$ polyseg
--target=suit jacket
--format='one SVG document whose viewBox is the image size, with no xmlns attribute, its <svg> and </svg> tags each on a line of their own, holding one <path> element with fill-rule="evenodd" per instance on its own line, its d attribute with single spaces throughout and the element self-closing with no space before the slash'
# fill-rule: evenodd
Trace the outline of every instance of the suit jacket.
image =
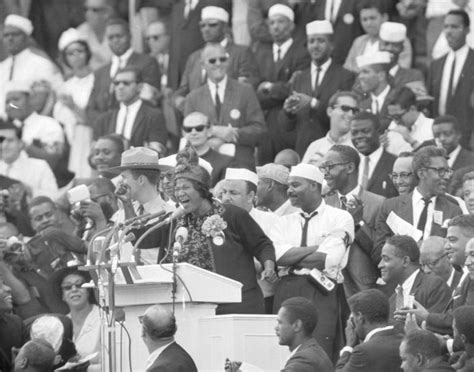
<svg viewBox="0 0 474 372">
<path fill-rule="evenodd" d="M 197 372 L 197 368 L 193 360 L 189 354 L 178 344 L 174 342 L 163 350 L 163 351 L 146 372 Z"/>
<path fill-rule="evenodd" d="M 87 108 L 88 120 L 93 123 L 98 116 L 108 110 L 113 109 L 118 107 L 118 103 L 115 98 L 112 83 L 112 79 L 110 76 L 111 63 L 108 63 L 94 72 L 94 83 Z M 158 89 L 160 88 L 161 73 L 156 59 L 144 54 L 133 52 L 127 62 L 126 67 L 132 66 L 138 69 L 142 75 L 143 82 L 148 84 Z"/>
<path fill-rule="evenodd" d="M 211 180 L 211 187 L 214 187 L 220 180 L 224 179 L 227 167 L 231 166 L 233 159 L 226 155 L 220 153 L 212 149 L 208 149 L 210 150 L 205 153 L 205 154 L 199 156 L 210 163 L 212 167 Z"/>
<path fill-rule="evenodd" d="M 417 81 L 417 82 L 421 82 L 425 86 L 425 80 L 422 72 L 416 69 L 412 69 L 400 67 L 397 72 L 392 78 L 392 85 L 394 89 L 399 89 L 405 86 L 409 83 Z"/>
<path fill-rule="evenodd" d="M 450 289 L 454 294 L 455 289 L 459 286 L 463 273 L 462 271 L 454 270 L 453 279 L 449 287 L 450 287 Z"/>
<path fill-rule="evenodd" d="M 311 338 L 300 345 L 296 353 L 286 362 L 285 366 L 282 370 L 282 372 L 312 372 L 316 371 L 321 372 L 330 372 L 334 371 L 331 361 L 326 353 L 313 337 Z"/>
<path fill-rule="evenodd" d="M 258 68 L 253 54 L 249 47 L 234 44 L 229 41 L 226 46 L 226 50 L 229 55 L 229 63 L 227 71 L 228 76 L 234 79 L 238 79 L 240 77 L 246 77 L 254 87 L 258 82 Z M 201 59 L 202 49 L 199 49 L 190 55 L 186 63 L 185 69 L 181 78 L 181 82 L 177 94 L 185 97 L 192 90 L 199 87 L 205 83 L 202 72 Z"/>
<path fill-rule="evenodd" d="M 253 89 L 250 85 L 228 78 L 219 117 L 217 117 L 215 107 L 211 95 L 208 84 L 206 84 L 194 90 L 187 96 L 185 104 L 185 115 L 197 111 L 201 112 L 208 116 L 212 125 L 228 126 L 229 124 L 238 129 L 238 139 L 236 145 L 235 161 L 239 167 L 255 167 L 254 154 L 254 149 L 259 136 L 266 131 L 263 114 Z M 238 111 L 238 118 L 234 115 Z"/>
<path fill-rule="evenodd" d="M 386 239 L 394 234 L 386 222 L 387 218 L 392 210 L 396 215 L 413 225 L 413 216 L 412 193 L 409 194 L 400 196 L 385 200 L 382 205 L 379 215 L 377 219 L 375 249 L 373 258 L 374 262 L 380 262 L 380 253 Z M 462 214 L 462 212 L 458 204 L 456 204 L 449 198 L 443 195 L 436 197 L 435 211 L 441 211 L 443 215 L 443 221 Z M 445 237 L 446 235 L 446 229 L 433 221 L 431 231 L 431 235 Z"/>
<path fill-rule="evenodd" d="M 336 367 L 336 372 L 364 372 L 368 371 L 373 372 L 400 372 L 401 360 L 399 354 L 399 347 L 403 338 L 403 334 L 399 333 L 395 328 L 386 330 L 375 333 L 367 342 L 361 343 L 355 347 L 352 353 L 344 352 L 337 362 Z"/>
<path fill-rule="evenodd" d="M 312 91 L 311 80 L 311 68 L 296 74 L 293 82 L 290 87 L 290 91 L 294 91 L 314 97 L 319 101 L 315 109 L 309 107 L 296 115 L 286 113 L 283 109 L 280 118 L 289 130 L 296 130 L 296 142 L 295 149 L 299 154 L 302 157 L 311 142 L 324 136 L 329 129 L 329 118 L 326 112 L 328 103 L 331 96 L 338 91 L 350 90 L 353 84 L 354 78 L 353 74 L 342 67 L 332 62 L 325 73 L 320 85 L 316 91 Z"/>
<path fill-rule="evenodd" d="M 463 148 L 461 148 L 461 149 L 453 164 L 452 169 L 455 170 L 469 166 L 474 165 L 474 153 Z"/>
<path fill-rule="evenodd" d="M 392 86 L 388 94 L 385 99 L 381 109 L 380 110 L 378 115 L 382 126 L 381 130 L 387 129 L 390 124 L 392 120 L 388 114 L 388 104 L 392 99 L 396 92 Z M 372 112 L 372 100 L 369 94 L 362 93 L 363 97 L 359 104 L 359 108 L 364 111 Z M 356 87 L 353 89 L 357 89 Z"/>
<path fill-rule="evenodd" d="M 385 198 L 381 196 L 362 189 L 358 195 L 364 205 L 363 216 L 364 225 L 356 230 L 354 242 L 352 244 L 349 251 L 349 256 L 347 265 L 343 272 L 344 276 L 344 288 L 347 298 L 362 290 L 373 288 L 375 284 L 379 274 L 377 267 L 378 263 L 372 261 L 374 245 L 375 235 L 376 220 L 382 204 Z M 336 192 L 325 196 L 326 203 L 334 207 L 341 208 L 340 200 Z"/>
<path fill-rule="evenodd" d="M 143 101 L 137 113 L 131 134 L 130 142 L 130 146 L 144 146 L 145 142 L 158 142 L 165 146 L 166 146 L 167 136 L 166 126 L 163 115 L 160 109 L 152 107 Z M 113 133 L 115 133 L 116 127 L 117 117 L 119 110 L 115 108 L 114 110 L 110 110 L 100 115 L 94 124 L 94 138 L 96 139 L 101 136 Z"/>
<path fill-rule="evenodd" d="M 460 143 L 465 146 L 469 144 L 470 137 L 473 127 L 471 122 L 474 114 L 474 50 L 470 49 L 455 90 L 453 98 L 447 102 L 446 113 L 457 117 L 461 125 L 463 136 Z M 433 117 L 439 116 L 439 102 L 441 90 L 441 83 L 443 75 L 443 71 L 447 55 L 432 62 L 430 68 L 428 80 L 428 88 L 430 95 L 434 97 L 432 111 Z"/>
<path fill-rule="evenodd" d="M 391 173 L 396 157 L 393 155 L 383 150 L 382 155 L 376 165 L 371 177 L 368 182 L 367 187 L 367 191 L 389 198 L 393 197 L 398 195 L 398 191 L 395 188 L 389 177 L 389 173 Z"/>
<path fill-rule="evenodd" d="M 440 357 L 434 359 L 430 361 L 425 365 L 421 371 L 422 372 L 455 372 L 455 369 L 447 362 L 442 359 L 442 357 Z"/>
</svg>

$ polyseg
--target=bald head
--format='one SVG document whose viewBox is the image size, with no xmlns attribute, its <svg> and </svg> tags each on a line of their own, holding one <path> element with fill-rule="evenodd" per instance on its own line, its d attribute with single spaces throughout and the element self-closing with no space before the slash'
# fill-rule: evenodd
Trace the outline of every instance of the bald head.
<svg viewBox="0 0 474 372">
<path fill-rule="evenodd" d="M 423 241 L 423 242 L 420 248 L 420 263 L 424 272 L 428 274 L 433 274 L 438 276 L 447 281 L 451 274 L 452 268 L 444 248 L 446 241 L 445 239 L 437 236 L 433 236 Z"/>
<path fill-rule="evenodd" d="M 149 339 L 151 343 L 160 343 L 164 341 L 169 342 L 173 337 L 177 330 L 175 318 L 171 311 L 160 305 L 154 305 L 147 309 L 142 319 L 143 332 Z"/>
<path fill-rule="evenodd" d="M 275 156 L 274 163 L 277 164 L 283 165 L 289 167 L 294 166 L 300 163 L 301 159 L 297 152 L 291 149 L 285 149 L 281 151 Z"/>
<path fill-rule="evenodd" d="M 55 353 L 51 345 L 47 342 L 41 339 L 36 339 L 25 343 L 20 350 L 15 360 L 15 372 L 23 371 L 46 372 L 51 371 L 53 367 L 55 358 Z"/>
</svg>

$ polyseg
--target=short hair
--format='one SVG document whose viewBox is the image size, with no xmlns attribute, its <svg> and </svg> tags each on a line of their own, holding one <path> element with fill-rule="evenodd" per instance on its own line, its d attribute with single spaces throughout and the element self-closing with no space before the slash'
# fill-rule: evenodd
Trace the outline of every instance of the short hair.
<svg viewBox="0 0 474 372">
<path fill-rule="evenodd" d="M 211 125 L 210 124 L 209 117 L 205 114 L 201 112 L 195 111 L 194 111 L 185 116 L 183 120 L 183 127 L 185 123 L 186 124 L 187 124 L 186 121 L 191 119 L 193 118 L 197 118 L 205 120 L 207 126 Z"/>
<path fill-rule="evenodd" d="M 57 206 L 55 202 L 50 198 L 46 196 L 37 196 L 30 201 L 28 205 L 28 212 L 30 213 L 32 208 L 44 204 L 50 204 L 55 210 L 57 207 Z"/>
<path fill-rule="evenodd" d="M 22 129 L 14 124 L 12 120 L 9 119 L 5 120 L 0 119 L 0 130 L 12 130 L 14 131 L 17 138 L 21 140 L 22 136 Z"/>
<path fill-rule="evenodd" d="M 344 145 L 335 145 L 331 147 L 329 151 L 332 151 L 338 153 L 341 157 L 344 162 L 349 162 L 354 163 L 355 167 L 357 171 L 360 163 L 360 158 L 359 154 L 353 147 Z"/>
<path fill-rule="evenodd" d="M 109 140 L 115 144 L 117 148 L 119 153 L 123 153 L 125 150 L 125 141 L 124 137 L 118 134 L 107 134 L 109 135 L 105 135 L 98 138 L 97 141 L 102 139 L 105 140 Z"/>
<path fill-rule="evenodd" d="M 142 175 L 147 178 L 148 181 L 152 184 L 157 185 L 159 184 L 160 176 L 160 171 L 158 170 L 142 169 L 129 169 L 130 172 L 134 180 L 138 179 L 138 177 Z"/>
<path fill-rule="evenodd" d="M 97 178 L 88 185 L 90 187 L 94 187 L 102 191 L 102 190 L 113 194 L 115 191 L 115 186 L 110 179 L 104 177 L 101 177 Z"/>
<path fill-rule="evenodd" d="M 465 184 L 463 183 L 470 180 L 474 180 L 474 171 L 470 171 L 470 172 L 465 173 L 462 180 L 463 184 Z"/>
<path fill-rule="evenodd" d="M 118 25 L 124 28 L 130 36 L 130 30 L 128 22 L 120 18 L 110 18 L 106 23 L 106 28 L 112 26 Z"/>
<path fill-rule="evenodd" d="M 467 342 L 465 343 L 474 344 L 474 306 L 460 306 L 453 311 L 453 315 L 455 323 L 455 326 L 460 334 L 465 336 Z"/>
<path fill-rule="evenodd" d="M 403 342 L 405 342 L 406 348 L 411 355 L 415 355 L 420 354 L 430 359 L 441 356 L 441 352 L 442 352 L 440 344 L 436 336 L 432 332 L 425 330 L 420 329 L 418 330 L 414 330 L 405 335 Z"/>
<path fill-rule="evenodd" d="M 383 2 L 379 0 L 364 0 L 358 2 L 357 7 L 358 12 L 359 14 L 362 10 L 369 9 L 375 9 L 382 15 L 387 13 L 387 10 Z"/>
<path fill-rule="evenodd" d="M 353 116 L 351 122 L 358 121 L 370 121 L 374 127 L 377 132 L 379 132 L 381 127 L 381 125 L 380 120 L 378 116 L 370 112 L 366 111 L 361 111 Z"/>
<path fill-rule="evenodd" d="M 52 346 L 46 341 L 42 339 L 34 339 L 29 341 L 23 345 L 22 349 L 24 357 L 28 360 L 28 364 L 35 368 L 39 372 L 50 372 L 53 368 L 56 355 L 54 350 Z"/>
<path fill-rule="evenodd" d="M 450 15 L 458 16 L 462 18 L 463 23 L 464 27 L 469 28 L 470 26 L 470 19 L 468 14 L 465 10 L 461 9 L 451 9 L 446 15 L 446 17 Z"/>
<path fill-rule="evenodd" d="M 359 98 L 358 97 L 354 92 L 350 91 L 337 91 L 337 92 L 333 94 L 330 98 L 328 102 L 328 107 L 333 107 L 338 102 L 339 98 L 344 97 L 349 97 L 353 99 L 358 103 L 359 102 Z"/>
<path fill-rule="evenodd" d="M 433 122 L 433 126 L 441 124 L 452 124 L 455 131 L 459 133 L 460 131 L 460 126 L 459 121 L 455 116 L 451 115 L 442 115 L 437 117 L 436 117 Z"/>
<path fill-rule="evenodd" d="M 397 158 L 405 158 L 414 157 L 415 153 L 413 152 L 408 151 L 404 151 L 400 153 Z"/>
<path fill-rule="evenodd" d="M 459 215 L 454 217 L 449 221 L 448 226 L 449 227 L 459 227 L 459 228 L 466 237 L 473 238 L 474 236 L 474 215 Z"/>
<path fill-rule="evenodd" d="M 419 248 L 417 242 L 411 237 L 407 235 L 395 235 L 387 238 L 386 243 L 395 247 L 398 251 L 397 257 L 405 257 L 405 256 L 409 257 L 411 262 L 418 265 L 420 254 Z"/>
<path fill-rule="evenodd" d="M 411 89 L 405 86 L 397 90 L 395 90 L 394 94 L 391 98 L 388 103 L 388 105 L 394 105 L 398 104 L 401 108 L 406 110 L 413 106 L 415 106 L 416 108 L 417 102 L 416 96 L 414 93 Z"/>
<path fill-rule="evenodd" d="M 84 47 L 86 55 L 86 62 L 88 65 L 92 56 L 92 53 L 88 43 L 84 40 L 77 40 L 73 43 L 77 43 Z M 71 67 L 67 59 L 66 51 L 67 47 L 60 51 L 60 61 L 65 65 L 70 68 L 72 68 Z"/>
<path fill-rule="evenodd" d="M 293 297 L 286 300 L 281 304 L 281 308 L 285 308 L 287 312 L 290 322 L 294 322 L 297 320 L 301 320 L 305 334 L 308 335 L 312 334 L 317 325 L 318 321 L 318 314 L 317 309 L 313 303 L 309 300 L 303 297 Z"/>
<path fill-rule="evenodd" d="M 367 289 L 369 290 L 364 290 L 355 294 L 348 299 L 348 303 L 352 313 L 360 313 L 371 323 L 383 323 L 388 321 L 389 317 L 389 299 L 384 293 L 376 289 Z"/>
<path fill-rule="evenodd" d="M 430 167 L 431 158 L 436 157 L 442 157 L 447 159 L 447 154 L 445 149 L 434 146 L 425 146 L 417 151 L 414 156 L 412 165 L 412 169 L 417 179 L 418 179 L 417 171 L 423 168 Z"/>
<path fill-rule="evenodd" d="M 246 185 L 247 194 L 248 194 L 253 191 L 256 195 L 257 187 L 254 183 L 247 181 L 245 181 Z"/>
<path fill-rule="evenodd" d="M 134 74 L 136 82 L 139 83 L 143 82 L 143 77 L 142 72 L 135 66 L 131 65 L 119 69 L 116 73 L 115 76 L 122 73 L 126 73 L 130 72 Z"/>
</svg>

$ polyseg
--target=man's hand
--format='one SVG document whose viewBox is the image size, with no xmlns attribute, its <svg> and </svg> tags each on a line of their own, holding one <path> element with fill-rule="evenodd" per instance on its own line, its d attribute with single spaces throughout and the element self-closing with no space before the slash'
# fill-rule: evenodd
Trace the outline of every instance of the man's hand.
<svg viewBox="0 0 474 372">
<path fill-rule="evenodd" d="M 260 83 L 257 89 L 257 93 L 260 94 L 269 94 L 271 89 L 273 85 L 271 82 L 266 81 L 261 83 Z"/>
<path fill-rule="evenodd" d="M 397 124 L 394 128 L 390 129 L 392 131 L 401 134 L 404 140 L 411 145 L 412 145 L 412 143 L 416 142 L 412 137 L 410 129 L 403 125 Z"/>
<path fill-rule="evenodd" d="M 222 139 L 224 142 L 229 143 L 233 143 L 237 142 L 238 136 L 238 129 L 230 126 L 212 126 L 211 129 L 211 135 L 218 138 Z"/>
<path fill-rule="evenodd" d="M 264 262 L 264 267 L 263 271 L 261 275 L 261 279 L 264 280 L 268 281 L 270 283 L 275 283 L 278 279 L 278 277 L 275 270 L 275 264 L 272 260 L 268 260 Z"/>
<path fill-rule="evenodd" d="M 310 96 L 302 93 L 294 92 L 293 91 L 292 95 L 285 100 L 284 107 L 285 111 L 295 114 L 301 111 L 310 107 L 311 107 L 311 102 L 313 98 L 313 97 Z"/>
<path fill-rule="evenodd" d="M 388 131 L 389 130 L 385 130 L 379 137 L 379 141 L 383 148 L 387 148 L 389 146 Z"/>
<path fill-rule="evenodd" d="M 355 347 L 358 343 L 359 342 L 357 334 L 355 330 L 353 321 L 351 317 L 352 315 L 348 318 L 347 324 L 345 330 L 346 342 L 346 346 Z"/>
<path fill-rule="evenodd" d="M 119 200 L 121 200 L 124 205 L 131 205 L 132 203 L 131 193 L 131 189 L 129 185 L 124 182 L 120 182 L 117 186 L 115 192 L 115 194 Z"/>
<path fill-rule="evenodd" d="M 363 218 L 363 214 L 364 206 L 360 198 L 359 198 L 355 196 L 354 197 L 348 200 L 346 204 L 347 210 L 352 216 L 354 220 L 355 225 L 357 225 L 361 222 Z"/>
<path fill-rule="evenodd" d="M 106 221 L 105 215 L 103 213 L 102 209 L 98 203 L 91 201 L 81 201 L 80 204 L 80 211 L 83 216 L 86 217 L 90 218 L 95 221 Z"/>
<path fill-rule="evenodd" d="M 395 314 L 404 315 L 408 314 L 412 314 L 416 316 L 418 323 L 421 323 L 422 321 L 426 321 L 429 314 L 428 310 L 421 305 L 418 301 L 414 300 L 414 304 L 415 308 L 413 309 L 402 309 L 398 310 Z"/>
<path fill-rule="evenodd" d="M 231 361 L 227 358 L 225 362 L 225 372 L 240 372 L 240 369 L 239 369 L 242 364 L 242 362 L 238 361 Z"/>
<path fill-rule="evenodd" d="M 418 325 L 416 320 L 416 316 L 413 314 L 407 314 L 404 328 L 405 334 L 407 334 L 412 331 L 421 329 Z"/>
</svg>

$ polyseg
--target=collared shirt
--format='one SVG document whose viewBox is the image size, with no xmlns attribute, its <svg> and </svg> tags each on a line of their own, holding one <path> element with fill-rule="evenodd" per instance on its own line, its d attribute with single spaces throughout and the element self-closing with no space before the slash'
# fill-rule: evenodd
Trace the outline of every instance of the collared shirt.
<svg viewBox="0 0 474 372">
<path fill-rule="evenodd" d="M 345 196 L 347 198 L 347 202 L 348 201 L 355 198 L 354 197 L 360 198 L 359 197 L 361 191 L 361 187 L 362 186 L 358 185 L 356 187 L 345 195 L 343 195 L 338 192 L 337 192 L 339 200 L 341 199 L 341 196 Z"/>
<path fill-rule="evenodd" d="M 349 146 L 354 147 L 351 140 L 350 132 L 342 136 L 336 141 L 331 137 L 331 133 L 329 130 L 325 137 L 323 137 L 312 142 L 308 147 L 302 159 L 302 163 L 310 163 L 311 159 L 314 157 L 322 158 L 332 147 L 337 144 Z"/>
<path fill-rule="evenodd" d="M 425 206 L 425 202 L 423 201 L 423 197 L 416 186 L 415 188 L 412 195 L 413 217 L 413 226 L 417 227 L 422 211 Z M 436 196 L 434 196 L 430 199 L 431 201 L 428 206 L 427 216 L 425 228 L 423 236 L 426 238 L 430 236 L 431 230 L 432 220 L 433 222 L 434 209 L 436 201 Z"/>
<path fill-rule="evenodd" d="M 29 158 L 26 152 L 22 151 L 17 159 L 12 163 L 8 164 L 2 160 L 0 160 L 0 174 L 20 181 L 32 189 L 33 197 L 45 195 L 54 199 L 57 197 L 58 189 L 55 176 L 47 162 L 41 159 Z"/>
<path fill-rule="evenodd" d="M 311 63 L 311 79 L 312 89 L 314 90 L 316 86 L 316 85 L 320 86 L 320 85 L 324 78 L 325 74 L 327 71 L 332 62 L 333 61 L 330 57 L 327 61 L 322 64 L 322 65 L 318 66 L 314 63 Z M 318 67 L 321 69 L 319 73 L 318 80 L 317 84 L 316 83 L 317 71 Z"/>
<path fill-rule="evenodd" d="M 274 62 L 277 62 L 278 58 L 278 49 L 280 49 L 280 60 L 282 60 L 286 54 L 293 43 L 293 39 L 291 38 L 286 41 L 280 45 L 275 44 L 274 42 L 272 46 L 273 54 L 273 58 Z"/>
<path fill-rule="evenodd" d="M 369 181 L 372 176 L 374 170 L 383 153 L 383 147 L 381 146 L 373 152 L 369 155 L 368 154 L 369 160 L 369 168 L 368 177 Z M 362 185 L 362 180 L 364 172 L 365 155 L 359 154 L 361 159 L 361 161 L 359 165 L 359 176 L 358 183 Z"/>
<path fill-rule="evenodd" d="M 154 363 L 159 357 L 164 350 L 169 346 L 175 342 L 174 340 L 169 343 L 162 346 L 152 352 L 149 356 L 147 360 L 146 370 L 148 370 Z"/>
<path fill-rule="evenodd" d="M 371 43 L 369 38 L 366 44 L 364 50 L 360 55 L 367 55 L 379 52 L 379 40 L 374 41 L 376 42 Z"/>
<path fill-rule="evenodd" d="M 116 127 L 115 132 L 118 134 L 122 134 L 128 140 L 130 140 L 132 134 L 132 130 L 134 125 L 137 114 L 142 105 L 142 101 L 143 100 L 139 99 L 131 104 L 127 106 L 120 102 L 120 107 L 117 116 Z"/>
<path fill-rule="evenodd" d="M 120 56 L 114 55 L 112 56 L 110 72 L 110 77 L 114 78 L 116 74 L 119 69 L 126 67 L 127 63 L 129 59 L 133 53 L 133 49 L 131 48 L 124 53 Z"/>
<path fill-rule="evenodd" d="M 449 287 L 451 287 L 452 281 L 453 283 L 454 275 L 456 270 L 453 268 L 452 267 L 450 275 L 447 281 L 448 288 Z"/>
<path fill-rule="evenodd" d="M 453 86 L 452 91 L 454 92 L 458 83 L 460 76 L 468 55 L 469 51 L 468 45 L 465 45 L 456 51 L 450 50 L 448 54 L 444 65 L 443 72 L 441 80 L 440 92 L 439 105 L 438 109 L 440 114 L 443 115 L 446 113 L 446 105 L 448 101 L 449 84 L 450 82 L 452 66 L 453 61 L 455 58 L 455 68 L 454 73 Z"/>
<path fill-rule="evenodd" d="M 421 112 L 413 125 L 411 129 L 411 135 L 413 139 L 420 143 L 433 139 L 432 126 L 434 119 L 428 118 Z M 386 151 L 397 156 L 402 152 L 409 151 L 413 151 L 412 146 L 407 142 L 405 140 L 401 134 L 393 130 L 397 125 L 393 120 L 388 127 L 389 130 L 387 135 L 388 137 L 388 145 Z"/>
<path fill-rule="evenodd" d="M 397 62 L 397 64 L 396 64 L 389 70 L 389 74 L 393 77 L 395 77 L 395 76 L 400 68 L 400 67 Z"/>
<path fill-rule="evenodd" d="M 416 278 L 416 277 L 420 271 L 420 269 L 417 269 L 405 280 L 401 286 L 403 290 L 404 303 L 404 307 L 406 307 L 409 305 L 408 302 L 409 297 L 407 297 L 411 294 L 413 285 Z M 399 287 L 398 285 L 397 288 Z"/>
<path fill-rule="evenodd" d="M 213 103 L 215 104 L 216 88 L 216 84 L 217 84 L 217 93 L 218 93 L 221 104 L 224 102 L 225 96 L 225 91 L 228 78 L 226 74 L 225 76 L 220 82 L 216 83 L 213 82 L 209 79 L 207 81 Z"/>
<path fill-rule="evenodd" d="M 352 217 L 348 212 L 328 205 L 322 200 L 320 206 L 315 210 L 319 213 L 309 220 L 307 234 L 307 246 L 318 246 L 317 251 L 326 254 L 325 268 L 324 273 L 333 279 L 338 280 L 342 279 L 341 270 L 346 266 L 348 250 L 341 239 L 330 236 L 331 233 L 337 231 L 345 231 L 349 236 L 350 243 L 354 237 L 354 222 Z M 275 252 L 277 260 L 293 247 L 299 247 L 301 242 L 304 219 L 300 213 L 294 213 L 280 217 L 278 224 L 273 227 L 272 234 L 275 238 Z"/>
<path fill-rule="evenodd" d="M 380 114 L 381 111 L 386 98 L 390 91 L 390 85 L 387 85 L 385 89 L 378 95 L 377 96 L 372 93 L 370 94 L 372 101 L 371 107 L 372 113 L 375 113 Z"/>
<path fill-rule="evenodd" d="M 53 148 L 59 144 L 62 145 L 64 142 L 64 133 L 60 124 L 53 118 L 34 112 L 23 121 L 22 138 L 23 142 L 27 145 L 32 144 L 34 140 L 38 140 L 47 147 L 51 147 Z"/>
<path fill-rule="evenodd" d="M 458 145 L 452 152 L 448 154 L 449 157 L 447 161 L 448 165 L 448 166 L 452 168 L 454 163 L 456 160 L 462 148 L 461 145 Z"/>
<path fill-rule="evenodd" d="M 393 326 L 388 326 L 384 327 L 376 328 L 369 332 L 366 336 L 364 340 L 364 342 L 368 342 L 376 333 L 382 332 L 388 330 L 390 330 L 394 328 Z"/>
<path fill-rule="evenodd" d="M 298 350 L 300 348 L 301 344 L 297 346 L 289 355 L 286 360 L 285 364 L 291 359 Z"/>
<path fill-rule="evenodd" d="M 290 200 L 288 199 L 278 208 L 273 212 L 276 215 L 280 217 L 286 215 L 296 212 L 300 212 L 301 211 L 299 208 L 292 206 Z"/>
<path fill-rule="evenodd" d="M 273 212 L 269 211 L 265 211 L 259 210 L 255 208 L 252 208 L 249 213 L 252 218 L 256 221 L 266 235 L 272 240 L 271 232 L 275 224 L 278 223 L 279 217 Z"/>
</svg>

